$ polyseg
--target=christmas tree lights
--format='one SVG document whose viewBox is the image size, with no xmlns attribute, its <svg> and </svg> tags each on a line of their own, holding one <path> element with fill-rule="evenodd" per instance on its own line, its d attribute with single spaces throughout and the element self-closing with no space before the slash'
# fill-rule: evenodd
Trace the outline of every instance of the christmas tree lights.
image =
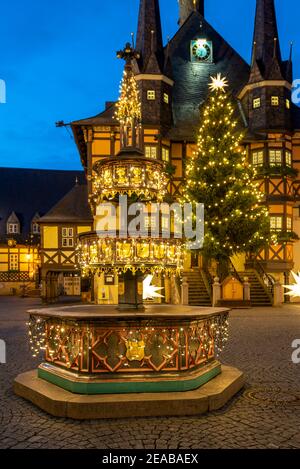
<svg viewBox="0 0 300 469">
<path fill-rule="evenodd" d="M 265 245 L 274 241 L 271 236 L 268 210 L 262 205 L 264 196 L 255 181 L 256 171 L 254 167 L 249 164 L 246 152 L 242 148 L 243 133 L 238 130 L 238 125 L 235 115 L 237 110 L 230 95 L 225 90 L 228 81 L 220 75 L 213 79 L 210 86 L 211 92 L 202 111 L 201 126 L 199 132 L 197 151 L 187 164 L 186 173 L 187 181 L 184 193 L 184 201 L 204 203 L 205 209 L 205 238 L 202 253 L 208 258 L 229 261 L 230 257 L 238 253 L 245 252 L 255 253 Z"/>
</svg>

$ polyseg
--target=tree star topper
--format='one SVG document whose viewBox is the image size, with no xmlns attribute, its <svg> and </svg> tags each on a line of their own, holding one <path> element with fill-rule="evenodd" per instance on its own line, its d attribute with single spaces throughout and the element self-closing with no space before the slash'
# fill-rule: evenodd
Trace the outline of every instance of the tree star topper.
<svg viewBox="0 0 300 469">
<path fill-rule="evenodd" d="M 287 285 L 283 287 L 291 291 L 288 292 L 284 294 L 286 295 L 294 298 L 300 297 L 300 273 L 298 273 L 298 275 L 293 272 L 292 273 L 296 283 L 292 285 Z"/>
<path fill-rule="evenodd" d="M 221 76 L 221 73 L 218 73 L 216 77 L 209 77 L 211 78 L 211 82 L 209 85 L 210 91 L 215 91 L 220 90 L 224 92 L 225 94 L 225 87 L 228 87 L 228 80 L 224 77 Z"/>
</svg>

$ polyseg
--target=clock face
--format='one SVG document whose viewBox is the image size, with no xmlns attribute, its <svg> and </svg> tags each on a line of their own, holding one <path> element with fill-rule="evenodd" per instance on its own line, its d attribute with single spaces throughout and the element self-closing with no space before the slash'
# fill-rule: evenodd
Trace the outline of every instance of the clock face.
<svg viewBox="0 0 300 469">
<path fill-rule="evenodd" d="M 191 56 L 192 62 L 201 63 L 201 62 L 205 62 L 212 63 L 213 57 L 213 55 L 212 42 L 204 39 L 199 39 L 191 41 Z"/>
</svg>

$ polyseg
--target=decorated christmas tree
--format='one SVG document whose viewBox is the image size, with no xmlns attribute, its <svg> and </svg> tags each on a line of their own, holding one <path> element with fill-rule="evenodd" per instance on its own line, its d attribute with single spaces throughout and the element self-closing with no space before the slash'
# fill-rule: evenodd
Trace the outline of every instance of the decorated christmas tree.
<svg viewBox="0 0 300 469">
<path fill-rule="evenodd" d="M 205 208 L 205 235 L 202 253 L 204 259 L 215 259 L 222 266 L 222 272 L 233 255 L 244 252 L 250 252 L 254 254 L 271 241 L 269 217 L 267 209 L 261 205 L 263 199 L 263 195 L 258 188 L 255 168 L 249 164 L 246 153 L 241 146 L 243 135 L 238 129 L 237 115 L 238 109 L 231 96 L 225 90 L 228 85 L 226 79 L 218 75 L 210 85 L 210 94 L 202 110 L 197 152 L 188 162 L 186 172 L 187 182 L 184 194 L 184 201 L 203 203 Z"/>
</svg>

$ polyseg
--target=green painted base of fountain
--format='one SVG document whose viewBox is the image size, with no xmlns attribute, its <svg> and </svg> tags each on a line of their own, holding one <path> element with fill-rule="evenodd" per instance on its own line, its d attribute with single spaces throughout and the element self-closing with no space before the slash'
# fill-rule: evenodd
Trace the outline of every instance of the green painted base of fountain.
<svg viewBox="0 0 300 469">
<path fill-rule="evenodd" d="M 197 389 L 210 381 L 221 373 L 221 365 L 217 360 L 213 360 L 196 370 L 178 373 L 160 373 L 128 376 L 122 374 L 118 376 L 114 375 L 100 379 L 94 377 L 85 376 L 66 371 L 50 364 L 46 363 L 41 364 L 38 369 L 38 377 L 74 394 L 96 395 L 105 394 L 153 393 L 190 391 Z"/>
</svg>

